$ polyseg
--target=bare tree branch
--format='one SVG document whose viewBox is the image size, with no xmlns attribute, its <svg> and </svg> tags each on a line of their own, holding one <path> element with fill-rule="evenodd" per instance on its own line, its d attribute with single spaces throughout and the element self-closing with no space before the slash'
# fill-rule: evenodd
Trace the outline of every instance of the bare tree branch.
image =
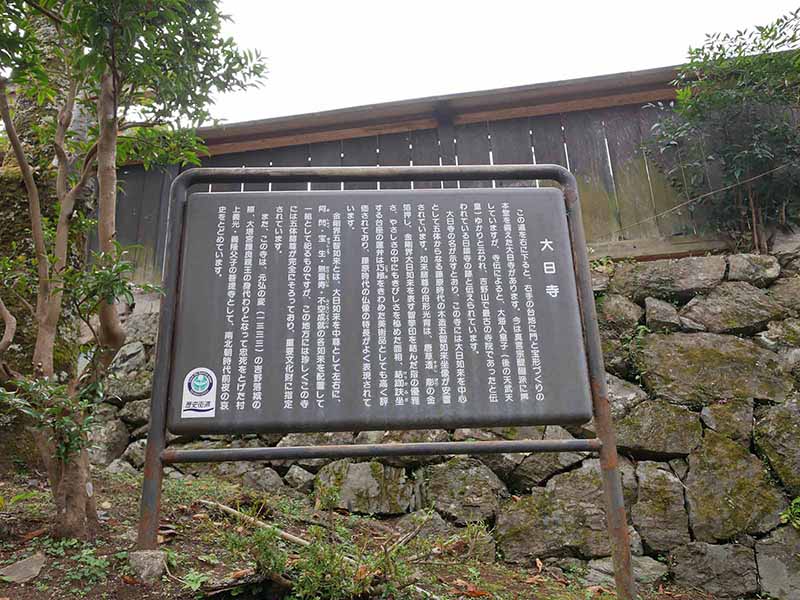
<svg viewBox="0 0 800 600">
<path fill-rule="evenodd" d="M 120 124 L 118 128 L 119 132 L 134 128 L 150 128 L 158 126 L 164 123 L 160 121 L 139 121 L 137 122 L 128 122 Z"/>
<path fill-rule="evenodd" d="M 17 321 L 13 314 L 8 309 L 4 303 L 2 298 L 0 296 L 0 317 L 2 318 L 4 325 L 4 330 L 2 338 L 0 338 L 0 357 L 6 352 L 13 342 L 17 326 Z"/>
<path fill-rule="evenodd" d="M 72 120 L 74 107 L 78 84 L 77 80 L 73 79 L 70 83 L 64 103 L 58 114 L 57 123 L 54 139 L 54 146 L 58 164 L 56 184 L 56 191 L 59 202 L 63 202 L 67 192 L 68 178 L 71 166 L 71 162 L 64 146 L 67 133 Z"/>
<path fill-rule="evenodd" d="M 36 320 L 37 316 L 36 311 L 32 304 L 26 299 L 18 292 L 12 288 L 11 291 L 14 295 L 26 308 L 30 313 L 33 319 Z"/>
<path fill-rule="evenodd" d="M 28 4 L 38 12 L 46 16 L 58 24 L 64 24 L 68 22 L 60 15 L 42 6 L 37 2 L 30 0 L 25 0 L 27 4 Z"/>
<path fill-rule="evenodd" d="M 8 137 L 21 171 L 28 196 L 32 234 L 37 262 L 38 278 L 37 314 L 41 314 L 49 295 L 49 262 L 45 242 L 43 227 L 42 214 L 38 188 L 34 179 L 33 172 L 28 162 L 22 145 L 12 119 L 8 102 L 7 87 L 8 81 L 4 78 L 0 78 L 0 114 Z"/>
</svg>

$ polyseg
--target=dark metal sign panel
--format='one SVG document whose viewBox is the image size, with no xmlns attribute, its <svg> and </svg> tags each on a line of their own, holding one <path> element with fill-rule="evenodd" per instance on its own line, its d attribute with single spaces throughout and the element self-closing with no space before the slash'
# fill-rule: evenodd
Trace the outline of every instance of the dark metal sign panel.
<svg viewBox="0 0 800 600">
<path fill-rule="evenodd" d="M 235 193 L 193 194 L 186 205 L 169 391 L 168 428 L 175 433 L 208 433 L 441 428 L 586 422 L 592 415 L 584 347 L 563 195 L 557 188 L 463 190 Z"/>
</svg>

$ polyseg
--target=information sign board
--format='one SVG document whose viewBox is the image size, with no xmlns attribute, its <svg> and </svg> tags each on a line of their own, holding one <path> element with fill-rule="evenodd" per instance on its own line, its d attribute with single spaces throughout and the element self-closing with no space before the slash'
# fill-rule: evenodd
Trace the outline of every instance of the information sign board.
<svg viewBox="0 0 800 600">
<path fill-rule="evenodd" d="M 564 199 L 558 188 L 504 188 L 391 191 L 192 193 L 185 208 L 169 388 L 168 429 L 174 433 L 223 433 L 402 429 L 576 423 L 591 419 L 591 398 Z"/>
</svg>

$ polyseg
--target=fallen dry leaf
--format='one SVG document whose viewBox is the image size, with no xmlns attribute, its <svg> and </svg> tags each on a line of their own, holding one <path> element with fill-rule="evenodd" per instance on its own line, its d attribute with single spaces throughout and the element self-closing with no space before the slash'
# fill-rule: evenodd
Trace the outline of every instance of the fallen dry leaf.
<svg viewBox="0 0 800 600">
<path fill-rule="evenodd" d="M 586 592 L 587 591 L 596 595 L 603 594 L 614 595 L 616 593 L 602 586 L 597 585 L 595 586 L 590 586 L 586 588 Z"/>
<path fill-rule="evenodd" d="M 458 579 L 451 583 L 457 587 L 450 591 L 452 593 L 473 598 L 484 597 L 490 597 L 493 595 L 487 591 L 479 589 L 474 585 L 462 580 Z"/>
<path fill-rule="evenodd" d="M 47 532 L 47 528 L 41 528 L 21 535 L 20 538 L 23 541 L 28 541 L 35 538 L 43 535 Z"/>
<path fill-rule="evenodd" d="M 359 566 L 355 575 L 355 579 L 358 581 L 362 581 L 370 577 L 371 574 L 367 566 L 363 564 Z"/>
<path fill-rule="evenodd" d="M 122 575 L 122 578 L 123 582 L 129 585 L 137 585 L 140 583 L 134 577 L 127 575 Z"/>
<path fill-rule="evenodd" d="M 542 561 L 538 558 L 536 558 L 535 563 L 537 568 L 537 572 L 540 573 L 542 572 L 544 566 Z"/>
<path fill-rule="evenodd" d="M 255 571 L 252 569 L 243 569 L 232 572 L 228 577 L 231 579 L 241 579 L 248 576 L 252 575 Z"/>
</svg>

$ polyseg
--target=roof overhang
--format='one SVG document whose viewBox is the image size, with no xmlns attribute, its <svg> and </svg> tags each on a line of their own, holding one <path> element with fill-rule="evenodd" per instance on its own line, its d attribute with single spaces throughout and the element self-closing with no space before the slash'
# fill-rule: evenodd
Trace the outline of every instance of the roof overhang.
<svg viewBox="0 0 800 600">
<path fill-rule="evenodd" d="M 540 116 L 674 99 L 675 90 L 672 84 L 676 77 L 678 66 L 661 68 L 504 88 L 389 102 L 275 118 L 224 124 L 200 128 L 197 133 L 205 140 L 211 155 L 224 154 L 425 129 L 485 121 Z"/>
</svg>

